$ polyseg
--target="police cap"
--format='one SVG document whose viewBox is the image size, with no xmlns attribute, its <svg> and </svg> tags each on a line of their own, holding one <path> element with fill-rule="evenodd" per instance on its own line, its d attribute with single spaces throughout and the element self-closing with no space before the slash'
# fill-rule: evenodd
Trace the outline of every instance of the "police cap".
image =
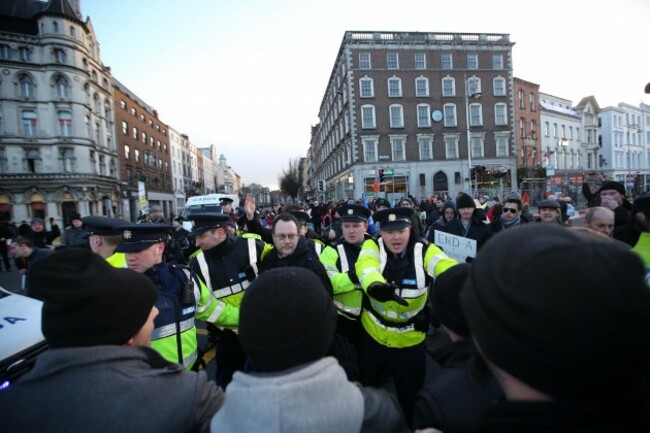
<svg viewBox="0 0 650 433">
<path fill-rule="evenodd" d="M 122 235 L 122 228 L 130 223 L 122 219 L 99 216 L 89 216 L 82 219 L 84 226 L 90 235 L 107 236 L 113 236 Z"/>
<path fill-rule="evenodd" d="M 166 242 L 171 226 L 163 224 L 151 223 L 143 223 L 139 224 L 132 224 L 122 227 L 121 231 L 122 237 L 122 243 L 117 247 L 116 252 L 124 252 L 126 253 L 142 251 L 157 243 Z"/>
<path fill-rule="evenodd" d="M 340 215 L 341 221 L 359 221 L 366 222 L 370 216 L 370 210 L 362 206 L 355 204 L 346 204 L 338 207 L 336 212 Z"/>
<path fill-rule="evenodd" d="M 217 213 L 212 212 L 208 213 L 198 213 L 190 215 L 189 219 L 192 223 L 192 228 L 191 235 L 196 236 L 206 231 L 217 228 L 226 228 L 227 224 L 232 221 L 231 216 L 221 213 Z"/>
<path fill-rule="evenodd" d="M 224 206 L 230 204 L 234 203 L 232 198 L 224 197 L 222 198 L 220 198 L 220 202 L 221 206 Z"/>
<path fill-rule="evenodd" d="M 373 215 L 373 219 L 380 224 L 380 230 L 399 230 L 411 226 L 411 222 L 410 215 L 414 212 L 411 208 L 399 207 L 398 208 L 386 209 L 377 212 Z"/>
</svg>

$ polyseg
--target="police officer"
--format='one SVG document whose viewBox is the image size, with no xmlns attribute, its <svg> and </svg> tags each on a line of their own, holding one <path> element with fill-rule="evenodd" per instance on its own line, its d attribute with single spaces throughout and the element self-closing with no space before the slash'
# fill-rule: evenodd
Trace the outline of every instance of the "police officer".
<svg viewBox="0 0 650 433">
<path fill-rule="evenodd" d="M 122 240 L 122 227 L 130 224 L 126 221 L 121 219 L 98 216 L 83 217 L 82 221 L 89 234 L 88 239 L 91 250 L 102 257 L 115 268 L 127 268 L 126 258 L 124 253 L 116 252 L 116 249 Z"/>
<path fill-rule="evenodd" d="M 376 241 L 371 239 L 364 242 L 355 268 L 362 287 L 367 295 L 361 315 L 361 323 L 364 331 L 359 345 L 359 358 L 361 381 L 366 386 L 380 386 L 387 375 L 393 377 L 399 400 L 409 421 L 412 417 L 414 399 L 423 382 L 425 374 L 425 338 L 430 322 L 430 314 L 428 304 L 428 289 L 432 279 L 459 262 L 449 257 L 435 245 L 429 245 L 414 236 L 410 217 L 412 210 L 408 208 L 395 208 L 383 210 L 374 214 L 373 218 L 380 223 L 380 238 Z"/>
<path fill-rule="evenodd" d="M 233 209 L 232 207 L 233 199 L 227 197 L 223 197 L 221 198 L 220 199 L 220 205 L 222 209 L 222 213 L 232 217 L 233 215 Z"/>
<path fill-rule="evenodd" d="M 230 308 L 238 311 L 246 288 L 258 275 L 258 264 L 264 244 L 259 239 L 238 237 L 229 230 L 229 225 L 233 223 L 229 215 L 214 213 L 200 213 L 189 216 L 194 226 L 191 235 L 195 238 L 196 246 L 200 249 L 190 262 L 190 267 L 206 285 L 213 297 L 224 303 Z M 216 381 L 224 389 L 232 379 L 233 372 L 244 369 L 246 358 L 235 331 L 225 328 L 221 329 L 207 325 L 212 338 L 216 339 L 216 360 L 217 364 Z"/>
<path fill-rule="evenodd" d="M 171 227 L 155 223 L 144 223 L 140 224 L 131 224 L 122 228 L 122 243 L 118 246 L 117 251 L 126 253 L 127 264 L 130 269 L 148 276 L 157 288 L 158 296 L 155 304 L 160 313 L 154 321 L 151 346 L 169 361 L 181 363 L 185 368 L 192 368 L 197 358 L 197 346 L 195 318 L 224 326 L 237 326 L 239 310 L 231 308 L 211 296 L 206 286 L 200 283 L 187 269 L 166 263 L 163 257 L 166 238 Z"/>
</svg>

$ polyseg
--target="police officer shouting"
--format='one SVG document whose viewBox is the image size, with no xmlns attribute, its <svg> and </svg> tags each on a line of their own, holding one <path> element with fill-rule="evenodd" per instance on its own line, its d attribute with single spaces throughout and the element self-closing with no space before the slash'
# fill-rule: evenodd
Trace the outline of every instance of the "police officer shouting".
<svg viewBox="0 0 650 433">
<path fill-rule="evenodd" d="M 158 295 L 155 305 L 159 309 L 159 314 L 154 321 L 154 328 L 151 339 L 151 347 L 156 350 L 169 361 L 178 362 L 188 369 L 193 366 L 197 358 L 197 346 L 195 318 L 217 323 L 223 326 L 235 326 L 238 322 L 238 311 L 225 311 L 225 305 L 212 297 L 206 286 L 191 276 L 189 270 L 166 263 L 163 258 L 166 238 L 171 227 L 155 223 L 144 223 L 125 226 L 122 230 L 122 243 L 118 246 L 117 251 L 126 253 L 127 264 L 129 268 L 150 278 L 158 290 Z"/>
<path fill-rule="evenodd" d="M 408 208 L 383 209 L 372 217 L 380 223 L 380 238 L 376 241 L 371 239 L 364 242 L 355 267 L 361 286 L 367 295 L 361 317 L 363 330 L 359 350 L 361 381 L 365 386 L 380 386 L 387 375 L 393 377 L 399 400 L 409 421 L 412 416 L 414 400 L 423 382 L 425 374 L 425 337 L 430 321 L 430 316 L 428 304 L 428 289 L 432 279 L 459 262 L 449 257 L 435 245 L 429 245 L 414 236 L 410 217 L 412 210 Z"/>
</svg>

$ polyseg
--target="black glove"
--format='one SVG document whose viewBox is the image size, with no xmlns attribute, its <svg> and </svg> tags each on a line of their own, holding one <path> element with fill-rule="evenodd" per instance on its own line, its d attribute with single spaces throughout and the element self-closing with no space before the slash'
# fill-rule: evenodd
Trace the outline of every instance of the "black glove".
<svg viewBox="0 0 650 433">
<path fill-rule="evenodd" d="M 428 305 L 425 305 L 423 309 L 414 317 L 413 321 L 414 329 L 417 331 L 424 332 L 424 333 L 428 332 L 431 321 L 430 316 L 430 309 Z"/>
<path fill-rule="evenodd" d="M 347 272 L 347 274 L 351 282 L 356 285 L 357 284 L 359 284 L 359 280 L 354 270 L 351 270 Z"/>
<path fill-rule="evenodd" d="M 384 283 L 375 282 L 370 285 L 367 290 L 368 295 L 372 297 L 381 302 L 394 301 L 401 305 L 406 306 L 409 304 L 404 299 L 395 293 L 395 287 L 391 285 Z"/>
</svg>

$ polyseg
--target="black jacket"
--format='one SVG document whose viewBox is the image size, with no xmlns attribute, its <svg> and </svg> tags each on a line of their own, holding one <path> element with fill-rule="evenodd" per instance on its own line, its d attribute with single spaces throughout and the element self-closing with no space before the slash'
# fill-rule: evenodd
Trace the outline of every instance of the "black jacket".
<svg viewBox="0 0 650 433">
<path fill-rule="evenodd" d="M 262 261 L 260 265 L 260 272 L 273 268 L 293 266 L 312 270 L 319 278 L 330 295 L 330 297 L 333 293 L 332 286 L 326 271 L 317 254 L 313 243 L 303 236 L 300 236 L 297 247 L 291 255 L 281 258 L 278 256 L 277 249 L 272 249 L 266 257 Z"/>
<path fill-rule="evenodd" d="M 447 233 L 472 239 L 477 241 L 477 250 L 479 250 L 492 235 L 492 231 L 489 225 L 481 221 L 477 221 L 474 217 L 470 220 L 470 224 L 466 233 L 459 218 L 458 218 L 447 223 L 444 230 Z"/>
</svg>

